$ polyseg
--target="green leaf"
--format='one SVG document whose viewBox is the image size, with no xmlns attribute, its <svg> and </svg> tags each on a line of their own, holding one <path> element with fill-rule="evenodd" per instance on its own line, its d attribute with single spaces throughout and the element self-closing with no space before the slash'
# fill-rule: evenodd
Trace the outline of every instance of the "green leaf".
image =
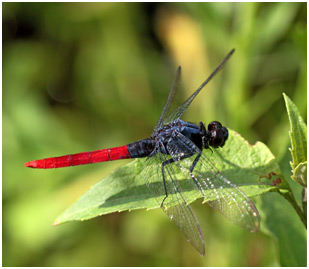
<svg viewBox="0 0 309 269">
<path fill-rule="evenodd" d="M 142 209 L 151 209 L 161 207 L 157 200 L 163 200 L 164 196 L 157 197 L 149 191 L 145 179 L 140 176 L 143 169 L 144 159 L 138 159 L 130 163 L 119 168 L 93 186 L 92 188 L 55 220 L 55 224 L 78 220 L 85 220 L 98 216 L 118 211 Z M 288 186 L 284 181 L 277 162 L 272 154 L 264 144 L 259 142 L 252 146 L 239 135 L 231 130 L 229 138 L 224 148 L 213 150 L 212 154 L 210 150 L 204 151 L 209 160 L 216 165 L 223 175 L 236 185 L 249 197 L 258 195 L 272 191 L 276 191 L 280 188 L 281 192 L 288 191 Z M 181 179 L 184 193 L 186 194 L 187 202 L 191 203 L 202 196 L 191 189 L 193 185 L 187 183 L 190 179 Z M 270 173 L 275 174 L 277 180 L 272 181 L 268 179 L 263 183 L 260 182 L 261 177 L 267 177 Z M 206 192 L 205 197 L 205 202 L 216 198 L 210 193 Z M 274 184 L 279 178 L 282 184 Z M 159 181 L 151 184 L 164 184 Z"/>
<path fill-rule="evenodd" d="M 306 174 L 307 168 L 307 127 L 298 110 L 295 105 L 288 96 L 283 93 L 288 114 L 290 125 L 290 132 L 289 132 L 291 143 L 291 149 L 290 149 L 292 156 L 293 161 L 291 164 L 293 174 L 292 179 L 297 182 L 303 186 L 307 186 L 307 172 Z"/>
</svg>

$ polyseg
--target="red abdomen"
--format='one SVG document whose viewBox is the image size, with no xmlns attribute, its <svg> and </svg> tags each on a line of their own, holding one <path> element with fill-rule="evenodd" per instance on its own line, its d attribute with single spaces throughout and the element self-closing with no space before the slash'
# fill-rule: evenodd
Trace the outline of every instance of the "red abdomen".
<svg viewBox="0 0 309 269">
<path fill-rule="evenodd" d="M 122 159 L 130 159 L 131 157 L 126 145 L 124 146 L 98 150 L 90 152 L 86 152 L 61 156 L 59 157 L 54 157 L 38 160 L 31 161 L 24 164 L 25 167 L 38 168 L 42 169 L 57 168 L 72 166 L 88 164 L 92 163 L 103 162 Z"/>
</svg>

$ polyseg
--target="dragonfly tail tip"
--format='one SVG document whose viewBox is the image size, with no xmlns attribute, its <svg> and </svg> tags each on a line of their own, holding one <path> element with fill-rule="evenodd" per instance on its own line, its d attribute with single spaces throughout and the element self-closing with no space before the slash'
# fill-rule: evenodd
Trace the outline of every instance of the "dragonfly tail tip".
<svg viewBox="0 0 309 269">
<path fill-rule="evenodd" d="M 36 162 L 35 161 L 32 161 L 24 163 L 24 167 L 36 168 Z"/>
</svg>

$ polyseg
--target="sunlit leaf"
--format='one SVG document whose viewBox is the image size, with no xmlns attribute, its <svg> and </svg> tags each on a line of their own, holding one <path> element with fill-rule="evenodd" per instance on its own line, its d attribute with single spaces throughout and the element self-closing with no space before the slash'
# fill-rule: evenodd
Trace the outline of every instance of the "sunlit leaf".
<svg viewBox="0 0 309 269">
<path fill-rule="evenodd" d="M 161 207 L 156 198 L 149 190 L 144 180 L 140 175 L 143 168 L 144 159 L 138 159 L 130 163 L 117 169 L 105 178 L 100 181 L 96 184 L 74 204 L 70 207 L 56 220 L 55 224 L 63 223 L 68 221 L 89 219 L 97 216 L 119 211 L 142 209 L 151 209 Z M 253 146 L 249 145 L 241 136 L 234 132 L 230 131 L 230 136 L 227 144 L 224 148 L 216 150 L 212 153 L 209 151 L 206 153 L 211 162 L 214 163 L 224 176 L 239 187 L 248 197 L 256 196 L 271 191 L 276 191 L 280 184 L 274 184 L 275 180 L 279 178 L 281 183 L 280 169 L 274 157 L 267 147 L 262 143 L 258 142 Z M 187 202 L 191 203 L 202 196 L 196 192 L 192 191 L 192 184 L 182 184 L 183 190 L 186 195 Z M 204 200 L 209 201 L 215 198 L 206 192 Z M 267 179 L 270 173 L 277 176 L 275 178 Z M 164 184 L 159 181 L 152 184 Z M 158 200 L 164 200 L 162 195 Z M 182 179 L 187 181 L 190 179 Z M 281 187 L 285 184 L 281 184 Z"/>
</svg>

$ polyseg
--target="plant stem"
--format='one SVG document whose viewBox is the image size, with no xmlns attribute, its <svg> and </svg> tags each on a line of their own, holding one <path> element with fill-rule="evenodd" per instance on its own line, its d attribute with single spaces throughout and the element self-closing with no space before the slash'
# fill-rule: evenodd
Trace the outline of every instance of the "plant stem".
<svg viewBox="0 0 309 269">
<path fill-rule="evenodd" d="M 283 193 L 280 192 L 281 195 L 292 205 L 296 212 L 299 216 L 301 220 L 306 228 L 307 230 L 307 220 L 303 212 L 300 207 L 297 203 L 295 199 L 293 194 L 291 192 Z"/>
</svg>

